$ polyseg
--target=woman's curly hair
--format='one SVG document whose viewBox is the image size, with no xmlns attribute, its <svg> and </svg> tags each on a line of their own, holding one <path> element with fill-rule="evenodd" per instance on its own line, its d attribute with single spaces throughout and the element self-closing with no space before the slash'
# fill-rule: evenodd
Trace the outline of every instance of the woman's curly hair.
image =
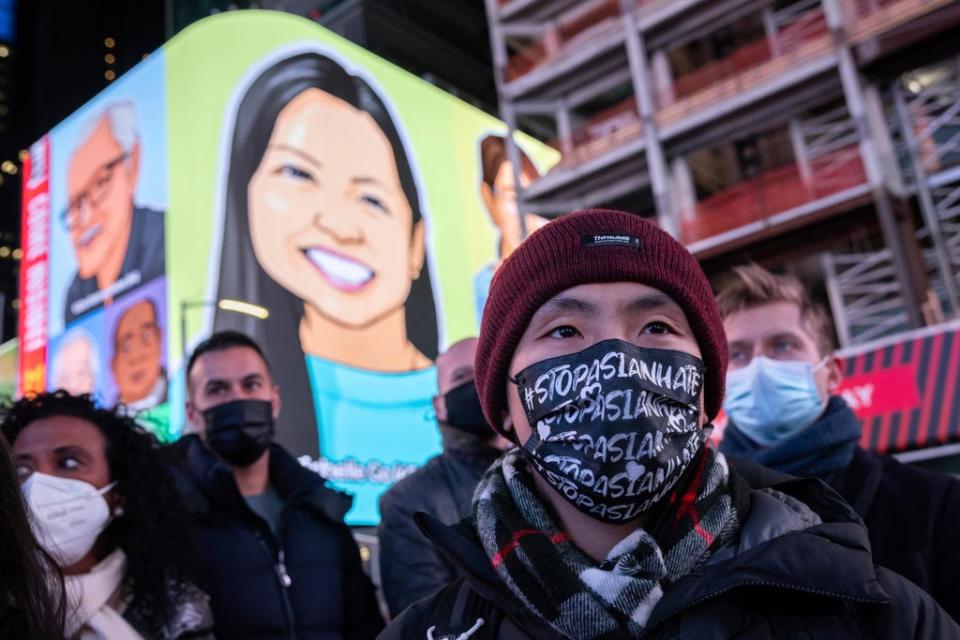
<svg viewBox="0 0 960 640">
<path fill-rule="evenodd" d="M 53 416 L 72 416 L 86 421 L 99 428 L 106 441 L 106 456 L 112 481 L 116 482 L 115 490 L 122 499 L 123 515 L 114 519 L 104 532 L 111 547 L 122 549 L 127 559 L 127 583 L 133 596 L 129 609 L 138 613 L 148 637 L 162 637 L 180 602 L 197 587 L 193 529 L 172 477 L 163 463 L 160 445 L 156 438 L 137 424 L 133 418 L 96 406 L 89 395 L 74 396 L 62 390 L 29 396 L 3 408 L 0 429 L 9 443 L 14 444 L 20 433 L 36 420 Z"/>
</svg>

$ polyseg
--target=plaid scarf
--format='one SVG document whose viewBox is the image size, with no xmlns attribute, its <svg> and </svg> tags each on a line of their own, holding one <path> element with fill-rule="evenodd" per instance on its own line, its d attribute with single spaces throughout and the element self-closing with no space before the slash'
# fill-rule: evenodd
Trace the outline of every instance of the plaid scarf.
<svg viewBox="0 0 960 640">
<path fill-rule="evenodd" d="M 478 486 L 474 501 L 475 522 L 483 546 L 502 580 L 524 606 L 565 636 L 584 640 L 640 637 L 655 606 L 669 586 L 704 562 L 713 548 L 739 529 L 740 520 L 731 485 L 729 470 L 724 456 L 706 447 L 690 466 L 674 492 L 668 495 L 662 513 L 648 530 L 638 528 L 617 544 L 599 565 L 579 550 L 555 523 L 537 493 L 529 466 L 518 449 L 507 453 L 490 468 Z"/>
</svg>

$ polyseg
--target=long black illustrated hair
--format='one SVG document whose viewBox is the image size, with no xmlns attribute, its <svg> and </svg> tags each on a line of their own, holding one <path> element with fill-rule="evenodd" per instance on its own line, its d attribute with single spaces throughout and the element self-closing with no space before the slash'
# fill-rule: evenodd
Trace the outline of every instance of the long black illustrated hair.
<svg viewBox="0 0 960 640">
<path fill-rule="evenodd" d="M 366 81 L 350 74 L 334 60 L 315 52 L 305 52 L 283 59 L 263 71 L 244 93 L 237 109 L 229 155 L 217 297 L 243 300 L 267 307 L 271 313 L 265 321 L 217 309 L 212 331 L 231 329 L 244 332 L 262 346 L 268 357 L 275 365 L 274 380 L 280 387 L 283 400 L 283 413 L 278 440 L 295 453 L 319 454 L 316 412 L 304 356 L 299 340 L 299 326 L 304 313 L 304 302 L 274 281 L 257 262 L 250 235 L 247 195 L 249 183 L 262 159 L 279 114 L 288 103 L 308 89 L 319 89 L 370 115 L 387 139 L 393 152 L 402 189 L 411 208 L 414 225 L 422 220 L 420 200 L 413 171 L 399 132 L 382 100 Z M 439 338 L 436 307 L 427 259 L 405 302 L 407 337 L 422 353 L 432 360 L 437 356 Z"/>
</svg>

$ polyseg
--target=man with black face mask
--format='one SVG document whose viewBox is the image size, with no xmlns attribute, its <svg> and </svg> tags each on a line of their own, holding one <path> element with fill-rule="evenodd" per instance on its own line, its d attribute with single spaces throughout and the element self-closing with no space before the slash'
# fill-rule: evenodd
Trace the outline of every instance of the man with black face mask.
<svg viewBox="0 0 960 640">
<path fill-rule="evenodd" d="M 511 443 L 491 429 L 484 418 L 474 382 L 474 362 L 477 338 L 466 338 L 450 346 L 436 361 L 439 393 L 433 401 L 443 445 L 443 453 L 433 458 L 415 472 L 397 483 L 380 498 L 381 523 L 379 529 L 381 584 L 391 615 L 398 615 L 411 603 L 433 594 L 456 577 L 456 570 L 418 530 L 411 516 L 418 512 L 427 512 L 446 524 L 453 524 L 470 514 L 473 493 L 484 472 Z"/>
<path fill-rule="evenodd" d="M 323 478 L 301 466 L 288 452 L 272 441 L 281 407 L 279 390 L 272 382 L 269 366 L 258 344 L 242 333 L 224 330 L 196 347 L 187 364 L 187 417 L 195 433 L 183 437 L 173 448 L 179 457 L 173 471 L 189 509 L 198 524 L 200 550 L 218 638 L 301 638 L 312 637 L 373 638 L 383 625 L 373 586 L 362 570 L 359 549 L 343 519 L 352 499 L 327 487 Z"/>
<path fill-rule="evenodd" d="M 722 404 L 727 356 L 723 325 L 708 280 L 692 255 L 668 234 L 638 216 L 611 210 L 591 210 L 564 215 L 534 233 L 507 259 L 494 276 L 481 327 L 476 360 L 476 387 L 488 423 L 519 446 L 500 457 L 483 476 L 474 495 L 472 518 L 450 527 L 423 513 L 415 518 L 424 532 L 458 568 L 463 577 L 432 597 L 413 604 L 382 633 L 380 638 L 521 638 L 590 640 L 692 638 L 959 638 L 960 630 L 927 594 L 897 575 L 874 566 L 866 530 L 852 509 L 819 480 L 796 479 L 757 467 L 732 463 L 708 445 L 709 424 Z"/>
</svg>

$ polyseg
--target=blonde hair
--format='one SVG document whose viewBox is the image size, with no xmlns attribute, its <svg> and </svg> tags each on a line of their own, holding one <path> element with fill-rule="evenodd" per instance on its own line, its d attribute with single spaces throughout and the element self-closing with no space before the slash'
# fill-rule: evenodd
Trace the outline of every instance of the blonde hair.
<svg viewBox="0 0 960 640">
<path fill-rule="evenodd" d="M 721 317 L 725 320 L 732 314 L 771 303 L 784 302 L 794 304 L 799 308 L 801 321 L 803 328 L 816 344 L 821 356 L 825 356 L 833 351 L 833 328 L 831 318 L 825 307 L 812 299 L 807 289 L 796 276 L 775 274 L 756 264 L 752 263 L 734 267 L 731 274 L 722 284 L 716 297 Z"/>
</svg>

